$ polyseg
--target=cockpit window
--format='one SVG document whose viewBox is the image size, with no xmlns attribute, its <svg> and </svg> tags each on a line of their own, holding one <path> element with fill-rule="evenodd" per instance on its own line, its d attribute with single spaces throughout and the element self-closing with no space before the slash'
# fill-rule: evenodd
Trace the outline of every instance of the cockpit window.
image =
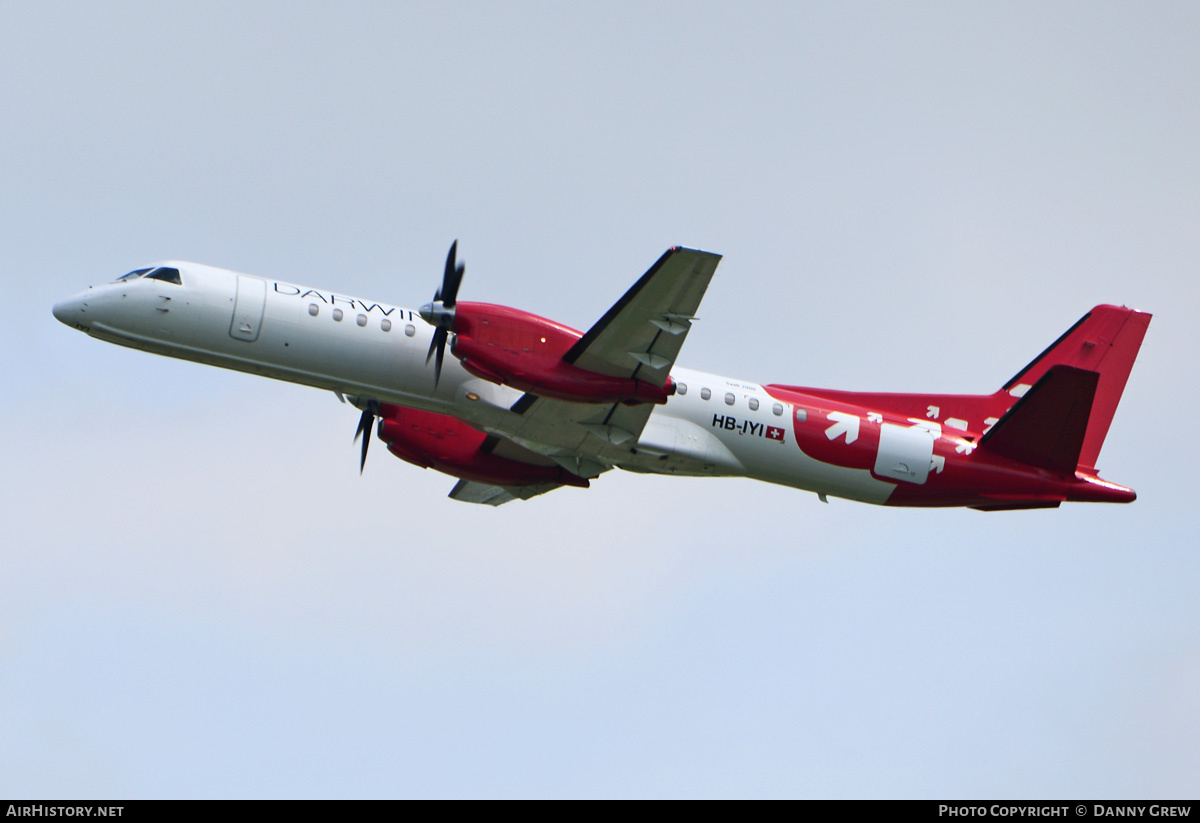
<svg viewBox="0 0 1200 823">
<path fill-rule="evenodd" d="M 131 280 L 140 277 L 150 271 L 152 269 L 146 268 L 132 271 L 118 278 L 116 282 Z"/>
<path fill-rule="evenodd" d="M 155 279 L 169 282 L 181 285 L 181 279 L 179 270 L 175 268 L 159 267 L 145 277 L 148 279 Z"/>
</svg>

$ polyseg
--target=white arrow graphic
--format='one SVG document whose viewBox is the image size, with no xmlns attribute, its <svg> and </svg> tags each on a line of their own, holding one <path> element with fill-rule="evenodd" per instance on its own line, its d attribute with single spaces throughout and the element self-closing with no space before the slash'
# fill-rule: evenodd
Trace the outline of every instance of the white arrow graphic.
<svg viewBox="0 0 1200 823">
<path fill-rule="evenodd" d="M 945 464 L 945 457 L 941 455 L 933 455 L 931 458 L 931 467 L 935 472 L 939 474 L 943 472 Z"/>
<path fill-rule="evenodd" d="M 876 412 L 869 412 L 867 416 L 868 421 L 872 423 L 882 423 L 883 418 L 881 414 Z"/>
<path fill-rule="evenodd" d="M 827 418 L 835 423 L 824 431 L 829 440 L 834 440 L 842 434 L 846 435 L 846 444 L 852 444 L 858 438 L 860 423 L 859 418 L 855 415 L 839 412 L 829 412 Z"/>
</svg>

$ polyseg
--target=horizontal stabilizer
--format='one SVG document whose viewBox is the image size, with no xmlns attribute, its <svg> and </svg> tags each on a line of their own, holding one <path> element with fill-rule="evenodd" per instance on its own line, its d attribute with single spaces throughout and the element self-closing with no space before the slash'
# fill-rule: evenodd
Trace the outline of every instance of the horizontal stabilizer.
<svg viewBox="0 0 1200 823">
<path fill-rule="evenodd" d="M 973 510 L 986 511 L 1006 511 L 1040 509 L 1058 508 L 1062 502 L 1057 500 L 1048 501 L 1038 500 L 1027 501 L 993 502 L 970 506 Z"/>
<path fill-rule="evenodd" d="M 1063 474 L 1073 474 L 1078 464 L 1099 379 L 1098 372 L 1062 365 L 1055 365 L 1050 368 L 1024 395 L 980 440 L 980 447 L 1017 461 Z"/>
</svg>

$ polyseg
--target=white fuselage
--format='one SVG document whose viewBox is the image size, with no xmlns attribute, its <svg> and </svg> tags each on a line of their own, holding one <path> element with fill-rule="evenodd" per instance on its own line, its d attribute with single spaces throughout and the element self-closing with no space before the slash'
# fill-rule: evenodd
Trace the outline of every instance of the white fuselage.
<svg viewBox="0 0 1200 823">
<path fill-rule="evenodd" d="M 56 318 L 95 337 L 142 350 L 330 390 L 362 404 L 374 400 L 449 415 L 544 452 L 549 446 L 566 452 L 582 446 L 575 437 L 556 442 L 554 432 L 539 432 L 536 444 L 524 435 L 522 416 L 509 410 L 523 392 L 478 379 L 449 356 L 436 389 L 433 368 L 425 364 L 433 329 L 411 309 L 193 263 L 168 262 L 182 273 L 182 283 L 140 278 L 97 286 L 54 307 Z M 796 446 L 791 405 L 774 399 L 758 384 L 676 367 L 671 373 L 680 389 L 665 405 L 656 406 L 638 441 L 637 455 L 593 450 L 578 455 L 635 471 L 688 475 L 743 476 L 873 503 L 883 503 L 895 486 L 872 477 L 869 471 L 834 466 L 809 458 Z"/>
</svg>

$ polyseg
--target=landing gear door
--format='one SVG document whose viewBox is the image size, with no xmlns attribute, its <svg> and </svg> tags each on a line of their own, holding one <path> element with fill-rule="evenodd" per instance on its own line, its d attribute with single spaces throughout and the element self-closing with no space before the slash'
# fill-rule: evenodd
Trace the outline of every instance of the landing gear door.
<svg viewBox="0 0 1200 823">
<path fill-rule="evenodd" d="M 239 275 L 237 279 L 237 290 L 232 322 L 230 328 L 230 336 L 236 339 L 248 342 L 256 341 L 259 335 L 265 306 L 266 282 L 260 279 Z"/>
<path fill-rule="evenodd" d="M 935 435 L 925 427 L 909 427 L 885 423 L 881 426 L 879 446 L 874 472 L 877 477 L 891 479 L 920 485 L 926 482 L 931 466 Z"/>
</svg>

